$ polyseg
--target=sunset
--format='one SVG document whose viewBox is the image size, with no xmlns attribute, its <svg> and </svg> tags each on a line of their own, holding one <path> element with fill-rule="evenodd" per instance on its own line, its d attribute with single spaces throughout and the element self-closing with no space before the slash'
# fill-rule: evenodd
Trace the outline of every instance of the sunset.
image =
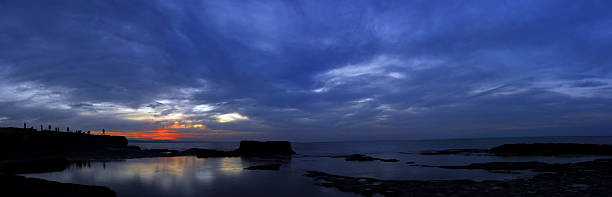
<svg viewBox="0 0 612 197">
<path fill-rule="evenodd" d="M 7 196 L 181 196 L 611 196 L 611 190 L 599 183 L 610 183 L 612 174 L 608 168 L 612 158 L 612 10 L 611 1 L 521 0 L 407 1 L 343 0 L 331 1 L 221 0 L 0 0 L 0 148 L 0 185 L 10 189 Z"/>
</svg>

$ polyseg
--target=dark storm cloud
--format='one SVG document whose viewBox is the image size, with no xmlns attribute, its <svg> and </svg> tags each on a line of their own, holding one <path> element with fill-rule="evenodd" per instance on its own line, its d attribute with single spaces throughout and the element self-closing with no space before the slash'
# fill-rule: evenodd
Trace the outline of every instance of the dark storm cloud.
<svg viewBox="0 0 612 197">
<path fill-rule="evenodd" d="M 0 1 L 0 77 L 1 103 L 0 122 L 7 125 L 28 121 L 77 123 L 84 127 L 96 127 L 99 123 L 116 130 L 140 130 L 179 121 L 204 124 L 209 128 L 250 132 L 254 138 L 313 140 L 376 139 L 524 135 L 554 135 L 554 129 L 561 134 L 581 135 L 577 128 L 590 128 L 597 134 L 610 134 L 601 131 L 612 127 L 607 121 L 612 115 L 612 60 L 609 54 L 612 49 L 612 4 L 605 1 L 463 1 L 459 2 L 393 1 L 111 1 Z M 247 120 L 223 122 L 222 117 L 242 118 Z M 234 113 L 241 116 L 219 116 Z"/>
</svg>

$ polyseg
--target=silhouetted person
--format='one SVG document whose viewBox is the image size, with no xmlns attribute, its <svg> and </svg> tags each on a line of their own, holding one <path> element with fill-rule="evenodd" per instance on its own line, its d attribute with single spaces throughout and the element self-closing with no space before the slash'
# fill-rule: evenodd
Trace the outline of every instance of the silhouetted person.
<svg viewBox="0 0 612 197">
<path fill-rule="evenodd" d="M 68 126 L 67 128 L 67 132 L 70 132 L 70 130 Z"/>
<path fill-rule="evenodd" d="M 24 121 L 24 129 L 26 129 L 26 123 Z"/>
<path fill-rule="evenodd" d="M 90 131 L 87 131 L 88 136 L 90 133 Z"/>
<path fill-rule="evenodd" d="M 52 129 L 51 125 L 48 125 L 48 131 L 51 131 L 51 127 Z"/>
<path fill-rule="evenodd" d="M 105 132 L 105 129 L 103 129 L 102 133 L 104 136 Z"/>
<path fill-rule="evenodd" d="M 40 128 L 41 128 L 40 131 L 43 131 L 43 125 L 41 123 Z"/>
</svg>

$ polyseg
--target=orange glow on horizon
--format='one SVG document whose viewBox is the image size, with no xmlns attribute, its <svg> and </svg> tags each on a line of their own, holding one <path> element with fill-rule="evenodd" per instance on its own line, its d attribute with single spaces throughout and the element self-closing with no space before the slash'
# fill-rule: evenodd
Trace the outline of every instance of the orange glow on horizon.
<svg viewBox="0 0 612 197">
<path fill-rule="evenodd" d="M 124 136 L 130 139 L 143 140 L 177 140 L 180 138 L 189 137 L 190 135 L 188 134 L 180 133 L 174 130 L 163 129 L 159 129 L 157 130 L 153 130 L 135 131 L 113 132 L 106 132 L 111 135 Z"/>
<path fill-rule="evenodd" d="M 202 139 L 214 136 L 232 135 L 243 134 L 249 134 L 252 132 L 244 132 L 228 130 L 218 129 L 209 129 L 206 125 L 202 124 L 190 124 L 190 122 L 185 122 L 181 123 L 177 122 L 172 123 L 174 124 L 157 127 L 150 130 L 141 130 L 119 131 L 107 131 L 106 135 L 124 136 L 129 139 L 142 140 L 169 140 L 174 141 L 184 139 Z"/>
</svg>

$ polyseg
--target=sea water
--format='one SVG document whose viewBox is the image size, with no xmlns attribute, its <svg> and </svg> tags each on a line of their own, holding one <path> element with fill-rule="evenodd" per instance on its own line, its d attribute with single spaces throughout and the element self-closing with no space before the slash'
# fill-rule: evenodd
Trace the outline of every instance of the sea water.
<svg viewBox="0 0 612 197">
<path fill-rule="evenodd" d="M 493 173 L 483 170 L 457 170 L 418 166 L 410 166 L 412 162 L 421 165 L 466 165 L 472 163 L 501 161 L 506 162 L 529 161 L 539 161 L 553 163 L 562 163 L 586 161 L 608 157 L 602 156 L 556 156 L 504 157 L 481 155 L 422 155 L 417 153 L 423 151 L 465 148 L 474 149 L 485 149 L 504 144 L 514 143 L 561 142 L 576 143 L 612 144 L 612 137 L 537 137 L 531 138 L 450 139 L 442 140 L 396 141 L 321 142 L 307 143 L 292 143 L 293 148 L 298 154 L 282 164 L 280 171 L 244 170 L 248 166 L 279 162 L 275 159 L 234 157 L 230 158 L 198 158 L 191 156 L 131 159 L 126 160 L 82 163 L 77 163 L 60 172 L 29 174 L 25 176 L 67 183 L 107 186 L 121 196 L 305 196 L 355 196 L 335 189 L 315 185 L 316 181 L 304 175 L 307 169 L 345 176 L 366 177 L 389 180 L 452 180 L 456 179 L 487 180 L 499 180 L 532 177 L 535 172 L 523 171 L 519 174 Z M 223 150 L 233 150 L 239 146 L 239 142 L 148 143 L 133 142 L 129 145 L 136 145 L 144 149 L 159 148 L 182 150 L 193 148 L 205 148 Z M 397 158 L 400 162 L 382 162 L 378 161 L 360 162 L 345 161 L 341 158 L 331 158 L 326 156 L 342 155 L 361 154 L 386 159 Z"/>
</svg>

